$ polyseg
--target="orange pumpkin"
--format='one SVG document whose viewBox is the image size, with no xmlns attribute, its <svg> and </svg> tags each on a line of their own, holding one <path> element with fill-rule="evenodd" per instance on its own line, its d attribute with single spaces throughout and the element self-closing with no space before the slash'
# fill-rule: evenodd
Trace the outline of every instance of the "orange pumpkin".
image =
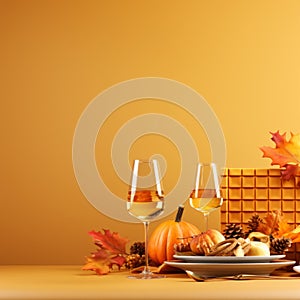
<svg viewBox="0 0 300 300">
<path fill-rule="evenodd" d="M 222 233 L 215 229 L 208 229 L 207 231 L 200 234 L 191 239 L 190 243 L 190 247 L 192 252 L 197 255 L 207 255 L 212 250 L 213 246 L 225 240 L 225 238 Z"/>
<path fill-rule="evenodd" d="M 174 251 L 174 245 L 180 241 L 180 239 L 185 238 L 191 237 L 199 234 L 200 230 L 194 225 L 185 221 L 181 221 L 182 215 L 184 209 L 182 205 L 178 209 L 177 214 L 175 220 L 169 220 L 162 223 L 156 227 L 150 237 L 148 245 L 148 254 L 151 260 L 155 263 L 159 265 L 163 263 L 164 261 L 173 259 Z"/>
</svg>

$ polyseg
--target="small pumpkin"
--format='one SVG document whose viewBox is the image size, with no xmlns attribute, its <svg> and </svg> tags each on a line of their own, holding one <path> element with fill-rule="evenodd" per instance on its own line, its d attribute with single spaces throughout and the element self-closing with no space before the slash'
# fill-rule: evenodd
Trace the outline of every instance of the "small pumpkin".
<svg viewBox="0 0 300 300">
<path fill-rule="evenodd" d="M 188 238 L 199 234 L 200 230 L 194 225 L 188 222 L 182 221 L 182 216 L 184 208 L 183 206 L 179 206 L 176 216 L 175 220 L 168 220 L 158 225 L 152 233 L 149 240 L 148 247 L 148 254 L 150 258 L 155 264 L 159 265 L 163 263 L 164 261 L 173 259 L 174 251 L 174 246 L 181 239 Z"/>
<path fill-rule="evenodd" d="M 194 237 L 190 242 L 190 247 L 192 252 L 197 255 L 206 255 L 210 253 L 214 245 L 215 245 L 225 240 L 225 238 L 222 233 L 215 229 L 208 229 L 207 231 L 200 234 Z"/>
</svg>

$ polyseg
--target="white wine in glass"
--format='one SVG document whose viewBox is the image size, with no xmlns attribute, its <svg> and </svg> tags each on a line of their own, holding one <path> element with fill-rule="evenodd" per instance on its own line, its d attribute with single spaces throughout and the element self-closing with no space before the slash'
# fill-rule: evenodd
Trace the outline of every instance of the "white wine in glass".
<svg viewBox="0 0 300 300">
<path fill-rule="evenodd" d="M 164 194 L 162 189 L 161 178 L 159 170 L 158 161 L 154 159 L 150 160 L 134 160 L 130 189 L 129 189 L 127 201 L 127 209 L 129 213 L 144 223 L 145 239 L 145 266 L 143 271 L 141 274 L 129 276 L 130 278 L 145 279 L 162 278 L 165 276 L 154 274 L 152 273 L 149 267 L 148 248 L 148 234 L 150 221 L 153 220 L 163 213 L 164 209 Z"/>
<path fill-rule="evenodd" d="M 199 211 L 203 213 L 205 220 L 205 229 L 208 230 L 208 217 L 211 212 L 221 206 L 223 202 L 223 199 L 221 193 L 218 174 L 216 164 L 212 163 L 208 164 L 198 163 L 197 165 L 196 176 L 193 190 L 189 198 L 190 206 Z"/>
</svg>

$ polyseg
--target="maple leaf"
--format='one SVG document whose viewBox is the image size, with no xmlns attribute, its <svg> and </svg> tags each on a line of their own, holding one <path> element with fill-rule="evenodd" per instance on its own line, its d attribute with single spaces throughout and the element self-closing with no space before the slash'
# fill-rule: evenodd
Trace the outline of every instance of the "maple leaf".
<svg viewBox="0 0 300 300">
<path fill-rule="evenodd" d="M 280 227 L 280 223 L 282 222 L 282 215 L 281 211 L 277 210 L 271 212 L 268 212 L 266 215 L 263 220 L 258 226 L 257 231 L 261 232 L 267 235 L 275 234 L 279 231 Z"/>
<path fill-rule="evenodd" d="M 98 274 L 101 275 L 108 274 L 114 265 L 116 265 L 119 269 L 125 263 L 126 259 L 124 256 L 118 255 L 113 255 L 108 252 L 108 251 L 105 250 L 94 253 L 91 257 L 86 257 L 86 264 L 81 268 L 84 270 L 89 270 L 94 271 Z M 99 253 L 102 252 L 101 254 Z"/>
<path fill-rule="evenodd" d="M 285 167 L 285 169 L 281 170 L 282 178 L 286 180 L 290 180 L 292 178 L 296 175 L 300 173 L 300 170 L 298 165 L 287 164 Z M 299 183 L 298 184 L 299 186 Z"/>
<path fill-rule="evenodd" d="M 286 168 L 281 171 L 283 179 L 288 180 L 300 172 L 299 164 L 300 162 L 300 134 L 296 134 L 290 133 L 291 135 L 288 141 L 285 133 L 281 135 L 278 131 L 274 133 L 270 132 L 272 136 L 271 139 L 275 144 L 275 148 L 270 147 L 266 146 L 260 147 L 263 153 L 263 157 L 271 158 L 272 160 L 271 165 L 277 165 L 282 168 Z"/>
<path fill-rule="evenodd" d="M 99 275 L 104 275 L 109 273 L 110 269 L 109 263 L 108 265 L 107 262 L 102 260 L 98 260 L 92 257 L 86 257 L 86 263 L 82 268 L 82 270 L 90 270 L 95 272 Z"/>
<path fill-rule="evenodd" d="M 110 230 L 103 229 L 104 233 L 100 232 L 90 231 L 89 233 L 93 238 L 95 242 L 96 245 L 109 251 L 112 253 L 118 254 L 122 253 L 125 254 L 126 252 L 126 245 L 129 240 L 120 236 L 119 234 L 115 232 L 111 232 Z"/>
<path fill-rule="evenodd" d="M 278 224 L 278 231 L 273 234 L 275 236 L 273 237 L 277 237 L 279 238 L 284 237 L 292 231 L 291 225 L 285 220 L 280 220 Z"/>
<path fill-rule="evenodd" d="M 86 264 L 81 268 L 84 270 L 90 270 L 95 271 L 99 275 L 108 274 L 115 264 L 120 269 L 126 260 L 126 245 L 129 240 L 126 239 L 120 236 L 118 233 L 114 232 L 113 233 L 109 230 L 104 229 L 104 233 L 92 231 L 88 233 L 93 237 L 95 244 L 99 247 L 96 252 L 92 253 L 92 255 L 86 258 Z"/>
</svg>

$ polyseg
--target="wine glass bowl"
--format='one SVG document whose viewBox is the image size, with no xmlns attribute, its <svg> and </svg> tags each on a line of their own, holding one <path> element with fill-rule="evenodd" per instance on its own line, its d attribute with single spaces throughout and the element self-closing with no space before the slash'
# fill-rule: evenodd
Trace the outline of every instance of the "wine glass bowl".
<svg viewBox="0 0 300 300">
<path fill-rule="evenodd" d="M 157 191 L 151 190 L 136 190 L 133 194 L 130 190 L 128 196 L 127 209 L 130 214 L 142 221 L 150 221 L 158 216 L 163 212 L 164 200 L 163 195 L 158 195 Z"/>
<path fill-rule="evenodd" d="M 223 198 L 221 194 L 219 179 L 217 168 L 215 163 L 198 163 L 197 166 L 195 180 L 193 189 L 190 195 L 189 200 L 190 206 L 203 214 L 205 219 L 205 229 L 208 230 L 208 217 L 211 212 L 215 210 L 221 206 L 223 202 Z"/>
<path fill-rule="evenodd" d="M 133 216 L 144 223 L 145 239 L 145 266 L 143 271 L 141 274 L 129 276 L 130 278 L 145 279 L 160 278 L 165 276 L 153 274 L 149 268 L 148 249 L 148 232 L 150 222 L 163 213 L 164 209 L 164 194 L 162 188 L 161 178 L 159 170 L 158 162 L 155 158 L 151 160 L 134 160 L 130 187 L 128 192 L 127 203 L 127 211 Z"/>
</svg>

